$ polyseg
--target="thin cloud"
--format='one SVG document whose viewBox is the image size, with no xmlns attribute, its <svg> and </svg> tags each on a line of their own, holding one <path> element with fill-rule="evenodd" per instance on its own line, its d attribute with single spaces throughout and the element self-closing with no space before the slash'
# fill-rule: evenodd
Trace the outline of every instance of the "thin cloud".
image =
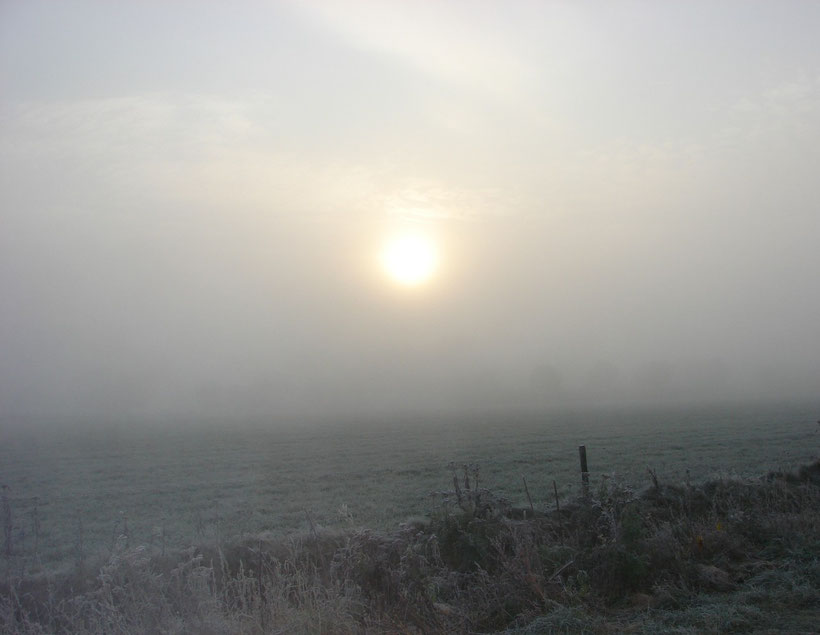
<svg viewBox="0 0 820 635">
<path fill-rule="evenodd" d="M 514 53 L 515 44 L 502 30 L 489 28 L 498 25 L 499 16 L 492 6 L 481 3 L 410 3 L 398 1 L 378 1 L 352 2 L 343 0 L 292 3 L 294 7 L 345 38 L 352 46 L 391 57 L 426 74 L 446 80 L 464 83 L 500 95 L 519 89 L 534 79 L 535 73 L 523 57 Z"/>
</svg>

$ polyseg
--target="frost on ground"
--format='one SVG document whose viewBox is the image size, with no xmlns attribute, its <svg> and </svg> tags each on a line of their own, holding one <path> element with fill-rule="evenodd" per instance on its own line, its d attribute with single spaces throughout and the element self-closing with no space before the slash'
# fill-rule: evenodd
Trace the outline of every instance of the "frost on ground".
<svg viewBox="0 0 820 635">
<path fill-rule="evenodd" d="M 596 633 L 813 632 L 820 618 L 820 461 L 792 473 L 771 473 L 755 480 L 719 479 L 692 486 L 666 483 L 653 475 L 653 485 L 640 493 L 607 480 L 587 497 L 562 503 L 560 513 L 533 508 L 517 509 L 481 486 L 475 467 L 454 471 L 451 490 L 438 493 L 434 511 L 389 533 L 358 528 L 330 531 L 318 527 L 282 540 L 257 535 L 229 544 L 207 544 L 164 554 L 159 546 L 131 546 L 123 535 L 102 561 L 78 560 L 72 570 L 57 574 L 16 575 L 14 545 L 6 543 L 4 579 L 0 588 L 0 631 L 14 633 L 277 633 L 395 633 L 509 632 L 516 633 L 587 632 Z"/>
</svg>

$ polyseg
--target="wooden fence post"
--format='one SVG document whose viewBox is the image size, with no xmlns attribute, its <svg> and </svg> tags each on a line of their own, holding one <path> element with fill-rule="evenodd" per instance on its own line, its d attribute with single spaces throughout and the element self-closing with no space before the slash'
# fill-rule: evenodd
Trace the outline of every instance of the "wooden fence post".
<svg viewBox="0 0 820 635">
<path fill-rule="evenodd" d="M 579 450 L 580 464 L 582 480 L 583 496 L 588 499 L 589 493 L 589 475 L 587 463 L 586 450 L 585 445 L 580 445 Z"/>
</svg>

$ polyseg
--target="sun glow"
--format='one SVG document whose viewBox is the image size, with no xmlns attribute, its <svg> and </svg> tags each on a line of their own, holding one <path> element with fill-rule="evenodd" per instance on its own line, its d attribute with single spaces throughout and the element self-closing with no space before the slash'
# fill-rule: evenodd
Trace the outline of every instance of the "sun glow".
<svg viewBox="0 0 820 635">
<path fill-rule="evenodd" d="M 435 274 L 439 260 L 437 248 L 433 241 L 423 236 L 407 234 L 396 237 L 385 243 L 381 253 L 381 264 L 386 274 L 394 281 L 404 286 L 413 287 L 427 283 Z"/>
</svg>

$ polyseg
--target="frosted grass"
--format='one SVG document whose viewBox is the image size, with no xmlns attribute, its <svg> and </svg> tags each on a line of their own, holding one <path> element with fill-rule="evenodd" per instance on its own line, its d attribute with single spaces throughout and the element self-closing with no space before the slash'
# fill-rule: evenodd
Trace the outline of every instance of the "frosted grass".
<svg viewBox="0 0 820 635">
<path fill-rule="evenodd" d="M 325 526 L 353 524 L 385 529 L 431 509 L 430 493 L 450 487 L 449 463 L 479 464 L 483 484 L 520 505 L 525 499 L 520 476 L 525 475 L 536 506 L 551 506 L 552 480 L 556 480 L 563 497 L 577 490 L 577 445 L 587 445 L 593 486 L 606 476 L 637 485 L 647 483 L 646 468 L 651 465 L 661 479 L 680 481 L 688 474 L 695 481 L 718 475 L 758 475 L 770 468 L 790 468 L 817 458 L 820 441 L 817 423 L 818 407 L 793 407 L 609 411 L 453 418 L 425 418 L 302 425 L 218 422 L 169 425 L 76 425 L 71 427 L 3 425 L 0 452 L 0 482 L 9 485 L 17 548 L 31 555 L 34 542 L 34 508 L 39 516 L 38 561 L 49 568 L 69 564 L 78 558 L 108 551 L 125 530 L 133 544 L 155 544 L 161 540 L 171 547 L 230 538 L 243 533 L 286 533 L 307 528 L 307 513 L 313 522 Z"/>
</svg>

